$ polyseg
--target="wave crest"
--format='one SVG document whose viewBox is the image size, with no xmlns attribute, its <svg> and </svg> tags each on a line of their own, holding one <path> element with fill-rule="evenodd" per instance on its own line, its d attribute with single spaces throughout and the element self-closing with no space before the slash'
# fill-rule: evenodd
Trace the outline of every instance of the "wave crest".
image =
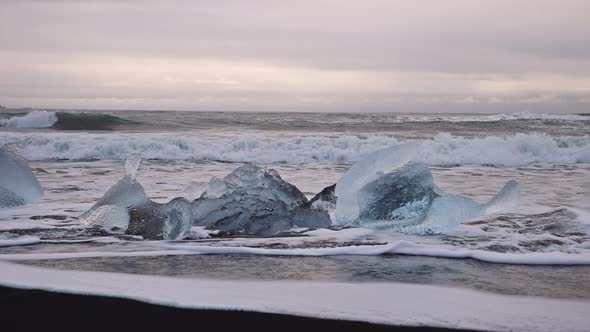
<svg viewBox="0 0 590 332">
<path fill-rule="evenodd" d="M 100 113 L 81 113 L 59 112 L 36 110 L 23 115 L 14 115 L 5 119 L 0 119 L 0 127 L 23 128 L 51 128 L 61 130 L 112 130 L 115 126 L 132 123 L 132 122 L 110 114 Z"/>
<path fill-rule="evenodd" d="M 5 119 L 0 119 L 0 127 L 25 128 L 46 128 L 51 127 L 59 120 L 55 112 L 43 111 L 33 111 L 24 115 L 18 115 Z"/>
<path fill-rule="evenodd" d="M 323 136 L 289 137 L 278 137 L 258 135 L 231 137 L 208 137 L 184 135 L 149 134 L 145 133 L 129 134 L 114 133 L 109 135 L 81 133 L 29 133 L 5 132 L 0 134 L 0 144 L 15 143 L 21 146 L 26 157 L 31 160 L 68 159 L 73 160 L 98 159 L 109 159 L 122 160 L 139 153 L 143 158 L 169 160 L 208 160 L 233 162 L 282 163 L 308 163 L 312 162 L 343 164 L 350 164 L 355 162 L 364 154 L 411 141 L 382 136 L 372 136 L 365 138 L 354 136 L 327 137 Z M 513 166 L 527 165 L 532 163 L 563 164 L 590 163 L 590 137 L 554 137 L 538 134 L 519 134 L 507 137 L 465 138 L 441 134 L 432 139 L 416 140 L 420 144 L 416 159 L 430 165 L 442 165 L 483 164 Z"/>
</svg>

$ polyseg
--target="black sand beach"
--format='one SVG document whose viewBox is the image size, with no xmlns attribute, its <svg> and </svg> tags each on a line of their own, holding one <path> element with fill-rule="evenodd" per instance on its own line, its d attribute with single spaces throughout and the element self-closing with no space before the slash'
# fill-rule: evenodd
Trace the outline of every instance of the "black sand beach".
<svg viewBox="0 0 590 332">
<path fill-rule="evenodd" d="M 138 301 L 120 298 L 66 294 L 39 290 L 29 290 L 0 287 L 0 299 L 1 325 L 3 331 L 30 331 L 35 330 L 58 331 L 70 330 L 85 331 L 139 331 L 154 330 L 173 331 L 177 330 L 224 331 L 232 330 L 239 331 L 369 331 L 410 331 L 418 332 L 468 331 L 428 327 L 389 326 L 362 322 L 302 317 L 296 316 L 243 311 L 199 310 L 177 308 L 145 303 Z"/>
</svg>

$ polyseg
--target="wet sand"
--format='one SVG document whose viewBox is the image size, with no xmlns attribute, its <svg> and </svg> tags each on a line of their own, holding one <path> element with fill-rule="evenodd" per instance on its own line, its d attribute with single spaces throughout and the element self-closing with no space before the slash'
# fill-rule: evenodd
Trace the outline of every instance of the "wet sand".
<svg viewBox="0 0 590 332">
<path fill-rule="evenodd" d="M 0 287 L 0 306 L 2 331 L 43 331 L 65 331 L 69 330 L 84 331 L 174 331 L 189 330 L 212 331 L 299 331 L 397 331 L 420 332 L 469 331 L 462 330 L 427 327 L 392 326 L 353 321 L 312 318 L 288 315 L 241 311 L 217 310 L 199 310 L 179 308 L 151 304 L 122 298 L 68 294 L 38 290 L 30 290 Z"/>
</svg>

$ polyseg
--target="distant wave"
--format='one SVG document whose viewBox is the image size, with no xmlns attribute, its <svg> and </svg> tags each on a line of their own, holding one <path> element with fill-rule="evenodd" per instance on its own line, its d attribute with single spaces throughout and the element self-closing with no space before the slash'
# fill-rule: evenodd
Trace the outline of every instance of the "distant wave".
<svg viewBox="0 0 590 332">
<path fill-rule="evenodd" d="M 439 117 L 427 115 L 423 116 L 409 116 L 406 118 L 400 118 L 400 120 L 408 122 L 433 122 L 437 121 L 444 122 L 488 122 L 507 121 L 530 120 L 564 121 L 590 121 L 590 116 L 579 115 L 575 114 L 541 114 L 525 112 L 519 112 L 517 113 L 486 115 L 472 115 L 439 116 Z"/>
<path fill-rule="evenodd" d="M 47 128 L 52 126 L 59 120 L 55 112 L 43 111 L 33 111 L 24 115 L 15 115 L 11 117 L 4 119 L 0 119 L 0 126 L 4 127 L 21 128 Z"/>
<path fill-rule="evenodd" d="M 0 127 L 25 128 L 48 128 L 58 130 L 86 130 L 84 131 L 130 129 L 137 128 L 133 125 L 141 124 L 143 129 L 159 131 L 164 128 L 170 130 L 181 128 L 186 129 L 214 129 L 220 126 L 251 129 L 255 130 L 273 128 L 280 130 L 301 129 L 321 131 L 375 130 L 369 125 L 377 123 L 380 131 L 395 130 L 400 124 L 415 123 L 434 123 L 438 125 L 442 123 L 463 123 L 474 122 L 478 123 L 516 121 L 545 121 L 569 123 L 574 122 L 590 122 L 590 116 L 570 114 L 538 114 L 525 112 L 506 114 L 483 115 L 451 114 L 447 115 L 425 114 L 368 113 L 364 114 L 331 114 L 327 113 L 310 115 L 303 113 L 259 113 L 181 112 L 168 112 L 165 116 L 161 114 L 155 117 L 153 113 L 142 113 L 142 111 L 128 111 L 125 117 L 138 120 L 134 121 L 124 118 L 120 112 L 118 116 L 108 113 L 94 112 L 68 112 L 35 110 L 25 114 L 0 114 Z"/>
<path fill-rule="evenodd" d="M 81 113 L 59 112 L 36 110 L 23 115 L 14 115 L 5 119 L 0 119 L 0 127 L 25 128 L 51 128 L 61 130 L 111 130 L 116 125 L 132 123 L 129 121 L 110 114 L 100 113 Z"/>
<path fill-rule="evenodd" d="M 297 137 L 278 137 L 258 135 L 231 137 L 208 137 L 184 135 L 136 133 L 132 134 L 41 133 L 3 132 L 0 136 L 0 145 L 6 143 L 17 143 L 22 147 L 26 157 L 32 160 L 65 159 L 79 160 L 96 159 L 124 159 L 133 154 L 141 154 L 143 158 L 169 160 L 210 160 L 234 162 L 281 163 L 306 163 L 313 162 L 347 164 L 354 163 L 361 155 L 402 143 L 407 141 L 384 136 L 372 136 L 365 138 L 354 136 L 329 137 L 325 136 Z M 515 166 L 537 163 L 562 164 L 590 163 L 590 137 L 554 137 L 538 134 L 519 134 L 507 137 L 466 138 L 441 134 L 431 139 L 420 140 L 421 144 L 418 159 L 431 165 L 447 165 L 480 164 Z"/>
</svg>

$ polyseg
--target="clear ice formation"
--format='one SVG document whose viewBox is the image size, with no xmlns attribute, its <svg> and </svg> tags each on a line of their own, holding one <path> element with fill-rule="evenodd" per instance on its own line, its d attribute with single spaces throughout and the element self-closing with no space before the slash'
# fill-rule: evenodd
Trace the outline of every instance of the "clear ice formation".
<svg viewBox="0 0 590 332">
<path fill-rule="evenodd" d="M 43 194 L 43 189 L 34 175 L 26 160 L 17 146 L 12 144 L 6 144 L 0 148 L 0 208 L 9 208 L 24 205 L 41 198 Z"/>
<path fill-rule="evenodd" d="M 352 166 L 339 180 L 335 189 L 335 194 L 338 199 L 335 212 L 336 224 L 345 225 L 355 222 L 359 217 L 360 212 L 357 197 L 357 193 L 363 186 L 379 177 L 385 173 L 400 167 L 412 160 L 418 149 L 419 143 L 406 143 L 374 152 L 367 155 Z"/>
<path fill-rule="evenodd" d="M 295 227 L 317 228 L 330 226 L 331 222 L 327 211 L 320 208 L 307 208 L 308 200 L 296 187 L 284 181 L 276 171 L 249 164 L 244 165 L 222 179 L 214 178 L 208 183 L 206 189 L 199 198 L 192 201 L 180 197 L 163 204 L 153 202 L 147 197 L 143 188 L 135 178 L 135 174 L 139 165 L 139 158 L 130 158 L 126 163 L 126 176 L 111 188 L 107 192 L 92 208 L 80 217 L 82 223 L 123 231 L 129 234 L 142 236 L 147 239 L 179 240 L 190 236 L 190 230 L 193 225 L 205 226 L 209 229 L 218 230 L 230 235 L 272 236 Z"/>
<path fill-rule="evenodd" d="M 128 210 L 134 208 L 146 205 L 150 202 L 141 184 L 135 178 L 136 173 L 140 163 L 140 158 L 136 157 L 132 157 L 127 160 L 125 164 L 125 169 L 126 175 L 117 183 L 107 191 L 104 195 L 91 209 L 80 216 L 81 224 L 93 225 L 113 229 L 118 229 L 123 231 L 127 229 L 130 221 Z"/>
<path fill-rule="evenodd" d="M 148 198 L 142 186 L 135 178 L 141 160 L 139 156 L 133 156 L 126 161 L 125 168 L 126 176 L 107 191 L 103 197 L 88 211 L 80 217 L 81 223 L 121 231 L 133 235 L 140 235 L 147 239 L 155 239 L 176 240 L 188 237 L 193 218 L 191 202 L 183 198 L 176 198 L 165 204 L 156 203 Z"/>
<path fill-rule="evenodd" d="M 331 222 L 328 212 L 322 209 L 307 208 L 308 201 L 304 194 L 294 186 L 283 180 L 275 170 L 262 168 L 253 164 L 245 164 L 222 179 L 214 178 L 209 182 L 206 190 L 201 197 L 193 202 L 196 224 L 205 226 L 209 229 L 222 231 L 232 234 L 240 234 L 262 236 L 271 236 L 295 227 L 320 228 L 330 226 Z"/>
<path fill-rule="evenodd" d="M 468 197 L 446 193 L 435 185 L 429 166 L 419 163 L 404 163 L 415 154 L 410 145 L 403 145 L 373 153 L 359 163 L 368 170 L 365 175 L 356 164 L 351 168 L 352 174 L 346 173 L 336 185 L 336 192 L 345 195 L 337 198 L 336 211 L 337 223 L 343 225 L 358 225 L 380 229 L 387 229 L 410 234 L 438 234 L 450 232 L 464 221 L 484 214 L 497 212 L 511 208 L 518 202 L 520 186 L 515 180 L 509 181 L 499 193 L 486 204 L 480 204 Z M 392 167 L 378 160 L 380 155 L 388 161 L 392 161 L 397 170 L 383 174 Z"/>
<path fill-rule="evenodd" d="M 245 164 L 234 171 L 222 179 L 214 178 L 210 181 L 205 192 L 203 194 L 204 197 L 209 198 L 233 197 L 237 199 L 246 196 L 255 196 L 265 201 L 280 201 L 290 207 L 296 207 L 304 204 L 308 201 L 304 194 L 295 186 L 283 180 L 275 169 L 265 169 L 259 166 L 252 164 Z"/>
<path fill-rule="evenodd" d="M 324 188 L 320 193 L 319 193 L 310 200 L 305 206 L 306 208 L 318 210 L 323 210 L 328 212 L 332 223 L 335 219 L 335 212 L 337 199 L 335 193 L 336 184 Z"/>
</svg>

